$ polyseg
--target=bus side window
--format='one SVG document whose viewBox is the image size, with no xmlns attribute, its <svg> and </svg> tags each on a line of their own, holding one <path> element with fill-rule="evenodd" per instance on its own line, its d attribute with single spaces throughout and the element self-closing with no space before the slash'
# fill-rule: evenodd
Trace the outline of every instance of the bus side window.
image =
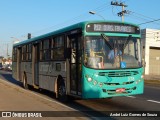
<svg viewBox="0 0 160 120">
<path fill-rule="evenodd" d="M 41 41 L 40 44 L 40 60 L 43 60 L 43 41 Z"/>
<path fill-rule="evenodd" d="M 74 39 L 72 40 L 70 41 L 72 41 L 71 44 L 71 59 L 72 63 L 76 63 L 76 43 Z"/>
</svg>

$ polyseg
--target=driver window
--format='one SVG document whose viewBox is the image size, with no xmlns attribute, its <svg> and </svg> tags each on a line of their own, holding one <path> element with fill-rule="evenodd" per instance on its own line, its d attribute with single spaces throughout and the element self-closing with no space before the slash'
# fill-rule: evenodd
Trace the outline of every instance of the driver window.
<svg viewBox="0 0 160 120">
<path fill-rule="evenodd" d="M 99 38 L 99 37 L 92 39 L 92 37 L 89 38 L 91 39 L 86 40 L 85 45 L 85 63 L 88 64 L 86 65 L 91 67 L 94 68 L 98 68 L 102 67 L 102 63 L 104 59 L 103 56 L 104 56 L 103 53 L 103 43 L 102 39 Z"/>
</svg>

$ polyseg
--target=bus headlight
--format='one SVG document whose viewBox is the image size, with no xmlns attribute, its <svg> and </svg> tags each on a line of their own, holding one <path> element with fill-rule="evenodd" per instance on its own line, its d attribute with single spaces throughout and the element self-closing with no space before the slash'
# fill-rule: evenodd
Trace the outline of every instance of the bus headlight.
<svg viewBox="0 0 160 120">
<path fill-rule="evenodd" d="M 92 80 L 92 78 L 88 75 L 86 74 L 85 76 L 88 82 L 91 82 Z"/>
<path fill-rule="evenodd" d="M 88 82 L 91 82 L 92 80 L 93 79 L 89 77 L 87 78 Z"/>
</svg>

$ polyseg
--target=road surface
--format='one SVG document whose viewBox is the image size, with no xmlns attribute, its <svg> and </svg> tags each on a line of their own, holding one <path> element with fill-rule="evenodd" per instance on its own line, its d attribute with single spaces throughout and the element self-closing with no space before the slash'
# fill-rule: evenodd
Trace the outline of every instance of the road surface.
<svg viewBox="0 0 160 120">
<path fill-rule="evenodd" d="M 144 91 L 144 95 L 140 95 L 125 97 L 117 97 L 110 99 L 103 99 L 81 100 L 74 100 L 71 102 L 65 104 L 60 102 L 56 100 L 54 96 L 51 92 L 43 90 L 44 91 L 35 90 L 37 89 L 26 90 L 22 88 L 22 84 L 11 77 L 11 73 L 9 72 L 4 71 L 0 71 L 0 92 L 1 90 L 0 97 L 1 95 L 0 104 L 0 111 L 47 111 L 49 112 L 42 112 L 42 115 L 54 116 L 56 113 L 58 117 L 53 117 L 57 119 L 64 119 L 69 116 L 69 119 L 76 119 L 80 120 L 87 119 L 120 119 L 128 119 L 128 117 L 122 117 L 128 114 L 130 114 L 129 120 L 130 119 L 142 119 L 149 119 L 147 120 L 154 119 L 160 119 L 155 115 L 158 114 L 159 116 L 160 106 L 160 87 L 156 86 L 145 85 Z M 136 115 L 143 115 L 143 113 L 151 117 L 136 117 Z M 62 111 L 69 111 L 71 112 L 66 112 L 64 113 L 64 117 L 60 117 L 62 115 Z M 47 116 L 47 119 L 54 119 L 50 117 L 48 118 Z M 58 113 L 53 111 L 61 111 Z M 75 111 L 82 111 L 80 112 L 73 112 Z M 89 111 L 94 111 L 92 112 L 87 112 Z M 50 113 L 49 111 L 53 112 Z M 78 117 L 75 116 L 77 115 Z M 153 115 L 152 117 L 150 116 Z"/>
</svg>

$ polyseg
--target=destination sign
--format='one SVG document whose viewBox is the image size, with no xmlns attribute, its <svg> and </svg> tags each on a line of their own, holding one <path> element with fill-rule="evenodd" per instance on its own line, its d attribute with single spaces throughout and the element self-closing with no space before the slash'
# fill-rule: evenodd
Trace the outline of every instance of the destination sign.
<svg viewBox="0 0 160 120">
<path fill-rule="evenodd" d="M 131 25 L 125 24 L 120 24 L 114 23 L 116 24 L 112 23 L 113 24 L 105 23 L 93 23 L 95 24 L 91 23 L 93 24 L 88 24 L 86 30 L 87 28 L 87 32 L 115 32 L 130 33 L 140 33 L 140 29 L 137 27 Z"/>
</svg>

